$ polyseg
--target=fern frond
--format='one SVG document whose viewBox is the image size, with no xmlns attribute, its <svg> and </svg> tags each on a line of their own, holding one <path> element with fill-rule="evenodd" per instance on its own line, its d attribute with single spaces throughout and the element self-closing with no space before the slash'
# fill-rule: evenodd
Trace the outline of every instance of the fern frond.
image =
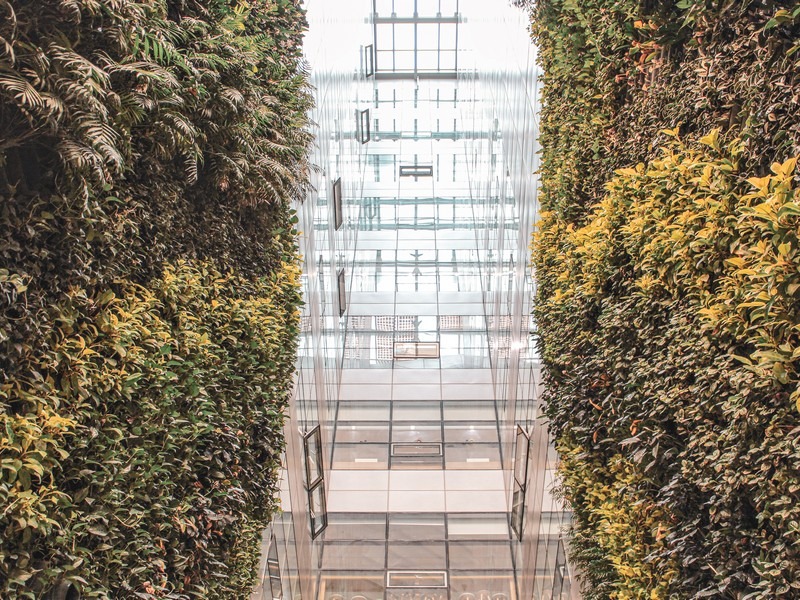
<svg viewBox="0 0 800 600">
<path fill-rule="evenodd" d="M 6 96 L 12 98 L 17 105 L 30 111 L 34 111 L 44 108 L 46 104 L 39 91 L 35 88 L 25 79 L 15 72 L 4 70 L 0 70 L 0 96 Z"/>
</svg>

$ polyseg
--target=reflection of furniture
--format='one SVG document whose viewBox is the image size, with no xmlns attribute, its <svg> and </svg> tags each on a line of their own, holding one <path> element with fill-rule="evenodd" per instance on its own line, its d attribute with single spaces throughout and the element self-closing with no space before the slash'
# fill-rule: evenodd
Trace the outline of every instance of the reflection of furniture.
<svg viewBox="0 0 800 600">
<path fill-rule="evenodd" d="M 475 595 L 466 591 L 459 596 L 459 600 L 475 600 Z"/>
</svg>

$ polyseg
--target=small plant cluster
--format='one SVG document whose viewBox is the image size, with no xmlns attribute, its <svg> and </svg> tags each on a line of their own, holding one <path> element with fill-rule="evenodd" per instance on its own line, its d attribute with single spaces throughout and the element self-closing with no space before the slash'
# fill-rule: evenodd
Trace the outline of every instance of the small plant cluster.
<svg viewBox="0 0 800 600">
<path fill-rule="evenodd" d="M 283 413 L 292 385 L 300 300 L 292 201 L 302 197 L 307 187 L 309 85 L 299 57 L 305 17 L 298 1 L 98 0 L 0 0 L 0 391 L 0 597 L 40 599 L 67 581 L 88 598 L 247 598 L 252 588 L 263 529 L 276 509 L 277 471 L 283 446 Z"/>
<path fill-rule="evenodd" d="M 544 364 L 546 410 L 560 455 L 561 492 L 574 511 L 571 559 L 582 568 L 587 599 L 727 598 L 754 599 L 794 598 L 800 595 L 800 319 L 800 193 L 797 162 L 800 151 L 800 129 L 794 107 L 800 86 L 800 7 L 777 3 L 628 2 L 545 0 L 532 7 L 533 27 L 545 73 L 542 120 L 542 215 L 533 243 L 538 285 L 535 309 Z"/>
</svg>

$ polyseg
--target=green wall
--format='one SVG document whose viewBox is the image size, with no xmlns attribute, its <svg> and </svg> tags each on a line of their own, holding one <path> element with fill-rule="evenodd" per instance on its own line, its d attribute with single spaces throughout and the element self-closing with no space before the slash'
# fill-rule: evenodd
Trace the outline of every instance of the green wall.
<svg viewBox="0 0 800 600">
<path fill-rule="evenodd" d="M 291 389 L 298 329 L 299 277 L 291 202 L 306 190 L 307 110 L 312 102 L 299 56 L 305 17 L 297 1 L 95 0 L 0 1 L 0 345 L 0 597 L 40 598 L 61 581 L 72 582 L 86 598 L 246 598 L 254 581 L 262 532 L 275 508 L 284 409 Z"/>
<path fill-rule="evenodd" d="M 545 368 L 547 412 L 561 457 L 561 491 L 574 509 L 572 559 L 583 569 L 587 598 L 646 599 L 675 598 L 793 598 L 800 595 L 800 396 L 800 195 L 796 162 L 800 151 L 800 5 L 774 2 L 540 0 L 532 6 L 532 29 L 545 73 L 541 125 L 542 167 L 541 216 L 534 244 L 538 290 L 535 307 Z"/>
</svg>

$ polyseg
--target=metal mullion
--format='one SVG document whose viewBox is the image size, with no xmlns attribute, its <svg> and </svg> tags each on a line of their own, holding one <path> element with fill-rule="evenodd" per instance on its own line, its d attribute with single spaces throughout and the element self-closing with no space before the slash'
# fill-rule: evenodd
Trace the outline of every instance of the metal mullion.
<svg viewBox="0 0 800 600">
<path fill-rule="evenodd" d="M 441 22 L 437 26 L 437 71 L 441 71 Z"/>
<path fill-rule="evenodd" d="M 446 468 L 446 461 L 445 456 L 446 448 L 445 431 L 444 408 L 444 400 L 439 400 L 440 418 L 440 432 L 442 453 L 441 460 L 441 464 L 443 472 L 443 479 Z M 440 365 L 439 369 L 440 373 L 440 396 L 441 394 L 441 349 L 440 352 Z M 440 341 L 440 335 L 438 329 L 438 323 L 437 325 L 437 337 Z M 445 501 L 446 499 L 446 483 L 445 485 Z M 446 523 L 446 516 L 445 521 Z"/>
<path fill-rule="evenodd" d="M 414 50 L 413 54 L 414 58 L 414 67 L 413 71 L 415 76 L 417 75 L 418 71 L 418 28 L 417 23 L 419 18 L 418 5 L 418 0 L 414 0 L 414 9 L 413 13 L 414 23 Z M 415 99 L 414 108 L 417 108 L 417 100 L 418 88 L 415 92 Z"/>
<path fill-rule="evenodd" d="M 337 390 L 335 405 L 335 413 L 331 446 L 330 456 L 329 458 L 331 466 L 333 465 L 333 457 L 335 449 L 336 443 L 336 439 L 338 432 L 339 410 L 340 412 L 341 401 Z"/>
<path fill-rule="evenodd" d="M 513 597 L 518 598 L 519 589 L 517 567 L 517 559 L 515 549 L 516 544 L 521 544 L 521 540 L 516 540 L 510 527 L 509 528 L 509 532 L 510 536 L 508 541 L 510 549 L 512 572 L 512 579 L 511 583 L 513 587 Z M 534 572 L 535 570 L 535 564 L 534 566 Z M 510 518 L 509 523 L 510 525 Z"/>
<path fill-rule="evenodd" d="M 389 511 L 387 506 L 387 511 L 385 517 L 385 537 L 386 539 L 384 557 L 383 582 L 386 585 L 388 578 L 388 553 L 390 540 L 389 537 Z M 391 437 L 390 440 L 391 443 Z M 390 458 L 391 461 L 391 455 Z"/>
<path fill-rule="evenodd" d="M 413 72 L 416 77 L 418 71 L 418 25 L 416 20 L 413 25 L 414 31 L 414 50 L 413 48 L 414 64 Z M 415 11 L 416 9 L 416 2 L 415 4 Z"/>
<path fill-rule="evenodd" d="M 455 48 L 454 46 L 455 58 L 454 69 L 457 73 L 458 69 L 458 35 L 459 31 L 458 22 L 460 17 L 459 10 L 459 5 L 458 0 L 456 0 L 456 24 L 455 26 L 456 30 L 455 35 Z"/>
<path fill-rule="evenodd" d="M 388 426 L 389 428 L 388 449 L 388 459 L 387 464 L 389 472 L 389 478 L 391 478 L 391 471 L 393 466 L 392 445 L 393 423 L 395 419 L 394 415 L 395 403 L 394 399 L 389 401 L 390 407 L 390 414 Z M 393 356 L 394 354 L 394 345 L 396 342 L 395 336 L 396 330 L 392 334 L 392 344 Z M 393 361 L 392 371 L 394 368 L 394 359 Z M 391 485 L 389 485 L 390 489 Z"/>
<path fill-rule="evenodd" d="M 448 585 L 447 588 L 447 596 L 449 600 L 451 597 L 451 590 L 452 586 L 451 582 L 450 559 L 449 544 L 450 546 L 449 533 L 449 523 L 448 514 L 446 511 L 443 513 L 444 527 L 445 555 L 445 567 Z"/>
<path fill-rule="evenodd" d="M 377 23 L 378 19 L 377 14 L 377 0 L 373 0 L 373 43 L 374 65 L 374 74 L 378 74 L 377 73 L 379 69 L 378 56 L 378 48 Z"/>
</svg>

